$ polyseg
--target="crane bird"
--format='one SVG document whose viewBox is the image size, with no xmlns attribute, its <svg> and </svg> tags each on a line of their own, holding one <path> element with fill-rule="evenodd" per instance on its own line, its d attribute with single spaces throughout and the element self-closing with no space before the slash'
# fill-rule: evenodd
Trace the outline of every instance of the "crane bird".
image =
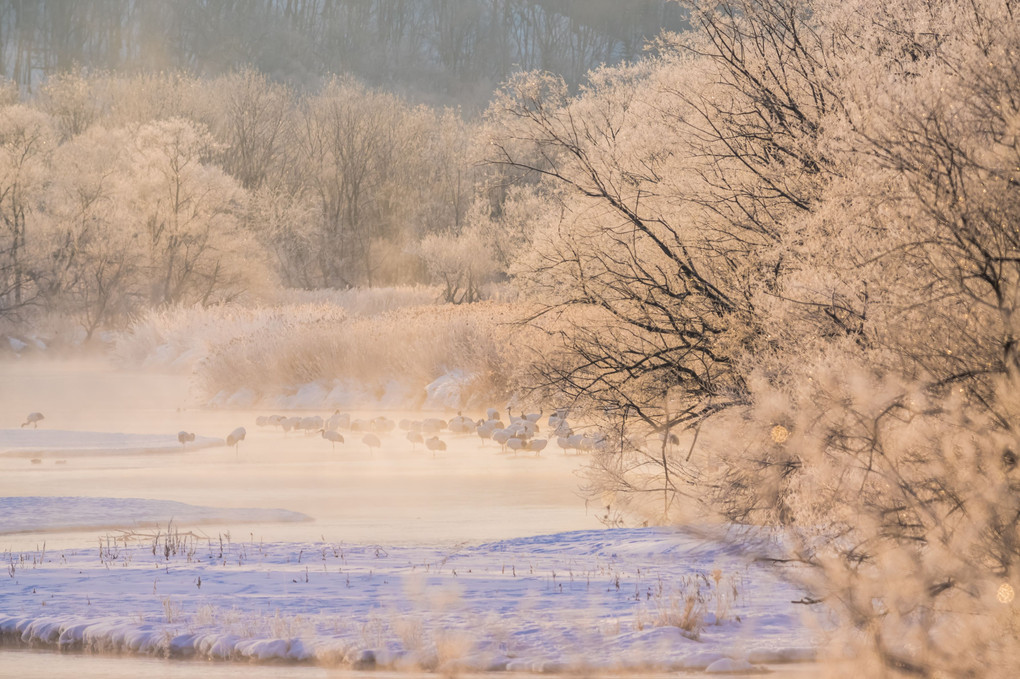
<svg viewBox="0 0 1020 679">
<path fill-rule="evenodd" d="M 278 414 L 273 414 L 275 415 L 261 416 L 256 417 L 256 425 L 261 427 L 266 426 L 282 426 L 283 420 L 287 418 Z"/>
<path fill-rule="evenodd" d="M 535 452 L 537 456 L 545 449 L 548 443 L 548 439 L 531 439 L 527 444 L 527 450 Z"/>
<path fill-rule="evenodd" d="M 491 431 L 491 439 L 500 444 L 501 448 L 505 450 L 508 441 L 511 437 L 512 433 L 506 429 L 499 429 Z"/>
<path fill-rule="evenodd" d="M 39 412 L 31 412 L 27 417 L 26 422 L 22 423 L 21 426 L 23 428 L 29 424 L 33 424 L 33 428 L 37 428 L 37 423 L 44 419 L 44 415 Z"/>
<path fill-rule="evenodd" d="M 495 431 L 495 427 L 492 427 L 487 424 L 483 423 L 477 427 L 476 432 L 481 439 L 484 446 L 484 441 L 491 438 L 494 431 Z"/>
<path fill-rule="evenodd" d="M 422 421 L 422 433 L 436 434 L 440 431 L 447 428 L 447 423 L 443 420 L 439 418 L 428 418 Z"/>
<path fill-rule="evenodd" d="M 246 429 L 243 427 L 238 427 L 229 434 L 226 439 L 226 443 L 228 446 L 233 445 L 235 446 L 235 454 L 239 453 L 239 442 L 244 440 L 246 435 Z"/>
<path fill-rule="evenodd" d="M 436 451 L 445 451 L 447 448 L 446 443 L 437 436 L 433 436 L 426 440 L 425 444 L 428 449 L 432 451 L 435 457 Z"/>
<path fill-rule="evenodd" d="M 566 437 L 570 448 L 579 453 L 584 449 L 583 444 L 584 446 L 585 436 L 580 434 L 576 434 Z"/>
<path fill-rule="evenodd" d="M 338 410 L 336 410 L 333 415 L 328 418 L 325 428 L 328 430 L 349 429 L 351 420 L 350 415 L 346 413 L 342 413 Z"/>
<path fill-rule="evenodd" d="M 555 428 L 562 422 L 566 420 L 568 410 L 565 408 L 558 408 L 552 413 L 550 415 L 548 419 L 548 426 Z"/>
<path fill-rule="evenodd" d="M 572 436 L 574 432 L 565 419 L 559 422 L 556 426 L 553 433 L 559 436 L 563 436 L 567 437 Z"/>
<path fill-rule="evenodd" d="M 378 436 L 372 433 L 368 433 L 363 437 L 362 442 L 368 447 L 371 453 L 372 448 L 377 448 L 381 447 L 381 442 Z"/>
<path fill-rule="evenodd" d="M 528 443 L 523 438 L 512 437 L 507 440 L 506 446 L 515 452 L 515 456 L 517 451 L 522 449 L 526 449 Z"/>
<path fill-rule="evenodd" d="M 296 428 L 301 429 L 309 433 L 319 430 L 324 429 L 324 422 L 321 416 L 316 415 L 314 416 L 301 417 Z"/>
<path fill-rule="evenodd" d="M 469 433 L 474 431 L 476 424 L 474 421 L 464 416 L 459 411 L 457 416 L 449 421 L 448 428 L 452 433 Z"/>
<path fill-rule="evenodd" d="M 344 438 L 338 431 L 327 429 L 320 430 L 322 438 L 329 440 L 332 444 L 334 452 L 336 443 L 345 443 Z"/>
<path fill-rule="evenodd" d="M 186 448 L 187 443 L 195 440 L 195 434 L 183 430 L 178 432 L 178 441 Z"/>
<path fill-rule="evenodd" d="M 421 433 L 412 431 L 407 431 L 406 437 L 412 444 L 412 449 L 415 449 L 415 446 L 420 443 L 424 443 L 423 437 Z"/>
</svg>

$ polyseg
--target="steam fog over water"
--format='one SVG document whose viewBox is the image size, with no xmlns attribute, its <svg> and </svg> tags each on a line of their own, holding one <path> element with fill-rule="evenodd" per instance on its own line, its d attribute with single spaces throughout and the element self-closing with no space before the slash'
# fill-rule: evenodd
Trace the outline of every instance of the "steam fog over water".
<svg viewBox="0 0 1020 679">
<path fill-rule="evenodd" d="M 257 428 L 255 419 L 262 411 L 202 410 L 189 401 L 187 377 L 111 370 L 100 363 L 24 362 L 5 365 L 0 404 L 4 428 L 18 428 L 28 410 L 44 412 L 46 429 L 176 435 L 181 429 L 221 439 L 239 425 L 249 432 L 238 453 L 225 446 L 163 454 L 65 456 L 66 464 L 56 465 L 59 456 L 48 456 L 35 466 L 25 457 L 0 456 L 0 496 L 35 495 L 165 499 L 222 508 L 282 508 L 308 514 L 312 521 L 270 525 L 215 525 L 209 529 L 270 540 L 378 542 L 440 542 L 477 541 L 599 527 L 593 511 L 588 511 L 578 492 L 580 457 L 549 450 L 544 456 L 497 454 L 498 445 L 472 435 L 451 439 L 447 453 L 435 458 L 419 444 L 416 451 L 399 431 L 386 438 L 382 449 L 371 452 L 353 435 L 336 450 L 317 433 L 284 433 L 278 428 Z M 34 537 L 4 536 L 4 544 L 39 541 Z M 421 413 L 386 412 L 389 418 L 422 417 Z M 47 536 L 53 542 L 76 540 L 74 535 Z M 76 537 L 93 544 L 95 530 Z"/>
</svg>

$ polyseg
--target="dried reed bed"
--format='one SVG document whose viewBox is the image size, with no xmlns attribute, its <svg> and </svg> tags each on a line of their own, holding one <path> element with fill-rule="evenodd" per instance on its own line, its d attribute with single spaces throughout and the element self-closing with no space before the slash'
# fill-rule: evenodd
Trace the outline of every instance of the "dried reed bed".
<svg viewBox="0 0 1020 679">
<path fill-rule="evenodd" d="M 310 384 L 318 384 L 327 391 L 337 384 L 356 385 L 359 392 L 379 398 L 396 384 L 413 400 L 424 398 L 424 387 L 441 377 L 454 375 L 461 382 L 465 403 L 508 398 L 526 361 L 521 335 L 527 331 L 516 325 L 522 310 L 510 303 L 490 302 L 459 306 L 430 303 L 429 288 L 391 289 L 307 295 L 293 292 L 291 303 L 268 306 L 229 305 L 203 308 L 174 308 L 152 312 L 133 324 L 115 343 L 115 357 L 123 364 L 136 367 L 193 371 L 200 398 L 250 389 L 257 401 L 266 402 Z"/>
</svg>

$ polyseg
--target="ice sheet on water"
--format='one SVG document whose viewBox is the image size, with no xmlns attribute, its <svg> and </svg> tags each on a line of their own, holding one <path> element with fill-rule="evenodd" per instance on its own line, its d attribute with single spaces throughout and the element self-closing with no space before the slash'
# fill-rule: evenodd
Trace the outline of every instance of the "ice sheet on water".
<svg viewBox="0 0 1020 679">
<path fill-rule="evenodd" d="M 107 454 L 117 455 L 177 452 L 185 449 L 179 441 L 176 434 L 140 434 L 39 429 L 0 429 L 0 455 L 29 456 L 43 456 L 57 454 L 62 456 Z M 195 440 L 187 443 L 187 450 L 223 445 L 223 439 L 200 436 L 196 436 Z"/>
<path fill-rule="evenodd" d="M 165 529 L 171 520 L 178 524 L 190 524 L 307 521 L 309 517 L 301 513 L 280 509 L 233 509 L 198 506 L 172 501 L 130 498 L 46 497 L 0 497 L 0 534 L 108 528 L 129 529 L 158 527 Z"/>
</svg>

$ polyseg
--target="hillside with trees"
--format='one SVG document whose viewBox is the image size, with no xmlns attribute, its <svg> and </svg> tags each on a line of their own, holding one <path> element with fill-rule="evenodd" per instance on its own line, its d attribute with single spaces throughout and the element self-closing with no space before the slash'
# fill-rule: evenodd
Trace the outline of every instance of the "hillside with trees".
<svg viewBox="0 0 1020 679">
<path fill-rule="evenodd" d="M 630 0 L 625 3 L 602 0 L 251 0 L 240 2 L 193 0 L 108 0 L 85 2 L 4 0 L 0 5 L 0 74 L 27 89 L 34 89 L 51 75 L 77 68 L 128 73 L 182 71 L 213 78 L 249 66 L 290 87 L 314 89 L 332 74 L 347 73 L 369 84 L 435 104 L 482 108 L 493 90 L 515 71 L 540 69 L 559 73 L 575 86 L 598 65 L 640 58 L 646 42 L 662 31 L 685 28 L 683 9 L 668 0 Z"/>
</svg>

